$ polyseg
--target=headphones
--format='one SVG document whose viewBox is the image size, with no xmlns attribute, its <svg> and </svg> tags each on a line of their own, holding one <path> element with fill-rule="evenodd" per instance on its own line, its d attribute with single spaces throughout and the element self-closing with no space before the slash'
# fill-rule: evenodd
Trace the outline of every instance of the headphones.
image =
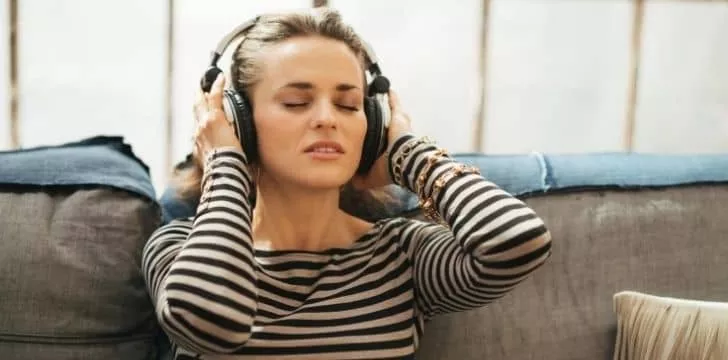
<svg viewBox="0 0 728 360">
<path fill-rule="evenodd" d="M 384 152 L 387 147 L 387 131 L 390 119 L 390 112 L 388 94 L 390 84 L 388 79 L 383 76 L 378 64 L 378 60 L 370 46 L 362 41 L 367 64 L 367 71 L 371 78 L 364 100 L 363 109 L 366 115 L 367 129 L 363 145 L 362 153 L 357 172 L 359 174 L 365 174 L 370 170 L 374 163 Z M 256 131 L 253 119 L 253 113 L 250 101 L 246 94 L 238 92 L 230 86 L 223 93 L 223 105 L 228 121 L 231 121 L 241 144 L 243 150 L 249 161 L 258 161 L 258 148 Z M 261 16 L 259 16 L 240 25 L 234 29 L 221 40 L 211 55 L 210 64 L 203 76 L 200 83 L 202 90 L 207 93 L 211 87 L 218 74 L 222 72 L 217 66 L 218 61 L 225 50 L 233 40 L 246 33 L 256 25 Z"/>
</svg>

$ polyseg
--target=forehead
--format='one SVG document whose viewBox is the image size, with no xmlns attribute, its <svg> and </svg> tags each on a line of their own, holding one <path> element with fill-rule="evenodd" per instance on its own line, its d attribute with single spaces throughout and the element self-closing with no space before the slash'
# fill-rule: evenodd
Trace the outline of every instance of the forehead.
<svg viewBox="0 0 728 360">
<path fill-rule="evenodd" d="M 261 77 L 261 82 L 269 82 L 272 86 L 281 85 L 291 81 L 305 81 L 324 86 L 329 83 L 334 83 L 338 84 L 344 82 L 358 85 L 363 82 L 363 71 L 361 63 L 353 51 L 343 42 L 333 39 L 316 36 L 301 36 L 282 41 L 264 50 L 261 55 L 263 67 Z"/>
</svg>

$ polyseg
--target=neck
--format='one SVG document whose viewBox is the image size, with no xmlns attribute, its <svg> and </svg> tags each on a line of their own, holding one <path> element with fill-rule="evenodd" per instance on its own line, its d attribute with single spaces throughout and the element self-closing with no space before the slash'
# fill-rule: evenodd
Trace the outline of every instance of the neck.
<svg viewBox="0 0 728 360">
<path fill-rule="evenodd" d="M 337 189 L 317 190 L 292 188 L 266 180 L 257 184 L 257 191 L 256 204 L 253 213 L 253 231 L 255 242 L 255 247 L 270 250 L 295 250 L 318 251 L 337 246 L 346 238 L 344 226 L 345 214 L 339 208 L 340 193 Z"/>
</svg>

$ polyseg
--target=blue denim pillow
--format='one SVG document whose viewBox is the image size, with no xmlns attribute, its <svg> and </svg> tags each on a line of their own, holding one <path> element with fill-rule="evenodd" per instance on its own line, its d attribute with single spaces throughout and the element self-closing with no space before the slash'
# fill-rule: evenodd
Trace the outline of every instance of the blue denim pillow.
<svg viewBox="0 0 728 360">
<path fill-rule="evenodd" d="M 489 155 L 470 153 L 454 154 L 456 160 L 478 167 L 485 177 L 510 193 L 521 198 L 568 191 L 577 191 L 587 189 L 633 189 L 721 183 L 728 183 L 728 154 L 656 154 L 624 153 L 609 153 L 559 154 L 548 155 L 539 153 L 507 155 Z M 399 202 L 398 213 L 407 213 L 418 210 L 418 200 L 413 193 L 399 188 L 396 192 Z"/>
<path fill-rule="evenodd" d="M 515 196 L 524 197 L 563 191 L 575 191 L 583 189 L 631 189 L 713 183 L 728 183 L 728 154 L 688 154 L 682 155 L 664 154 L 613 153 L 557 154 L 537 154 L 489 155 L 473 153 L 460 153 L 452 156 L 458 161 L 478 167 L 485 177 Z M 165 222 L 177 217 L 193 216 L 198 199 L 179 199 L 172 189 L 166 189 L 160 200 L 165 216 Z M 397 200 L 392 210 L 380 217 L 396 214 L 406 214 L 419 209 L 418 200 L 416 195 L 400 187 L 392 186 L 388 190 Z"/>
<path fill-rule="evenodd" d="M 0 184 L 48 186 L 71 186 L 90 185 L 114 187 L 134 193 L 152 200 L 156 198 L 155 191 L 150 178 L 148 166 L 133 153 L 131 146 L 125 143 L 122 137 L 98 136 L 55 146 L 47 146 L 0 152 Z"/>
</svg>

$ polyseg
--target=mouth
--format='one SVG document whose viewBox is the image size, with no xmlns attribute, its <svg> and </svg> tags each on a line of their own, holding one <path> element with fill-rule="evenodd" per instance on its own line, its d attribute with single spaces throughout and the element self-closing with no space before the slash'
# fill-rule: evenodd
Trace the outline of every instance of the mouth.
<svg viewBox="0 0 728 360">
<path fill-rule="evenodd" d="M 338 143 L 334 141 L 317 141 L 304 149 L 304 153 L 325 154 L 343 154 L 344 152 L 343 147 Z"/>
</svg>

